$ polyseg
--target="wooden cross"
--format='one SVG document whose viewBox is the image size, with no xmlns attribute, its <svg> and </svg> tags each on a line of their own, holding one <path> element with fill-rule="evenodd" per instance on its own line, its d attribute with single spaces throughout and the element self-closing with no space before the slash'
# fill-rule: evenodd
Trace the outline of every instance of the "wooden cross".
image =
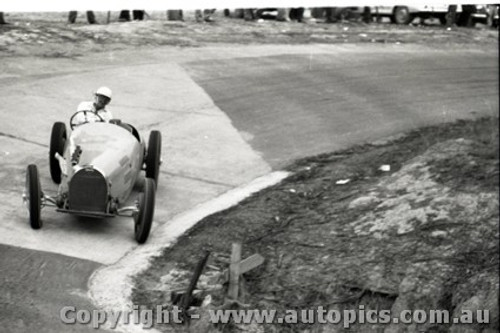
<svg viewBox="0 0 500 333">
<path fill-rule="evenodd" d="M 264 262 L 264 258 L 259 254 L 255 254 L 241 261 L 241 255 L 242 247 L 241 243 L 233 243 L 232 246 L 231 258 L 229 271 L 223 271 L 223 283 L 227 282 L 229 279 L 228 298 L 233 300 L 237 300 L 239 292 L 239 283 L 240 275 L 245 273 L 259 266 Z"/>
</svg>

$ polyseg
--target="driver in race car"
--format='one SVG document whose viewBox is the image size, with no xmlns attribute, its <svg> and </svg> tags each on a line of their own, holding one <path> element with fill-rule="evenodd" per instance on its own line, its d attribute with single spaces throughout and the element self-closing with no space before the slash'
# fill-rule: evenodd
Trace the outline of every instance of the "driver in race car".
<svg viewBox="0 0 500 333">
<path fill-rule="evenodd" d="M 77 112 L 70 121 L 70 126 L 76 126 L 91 122 L 109 122 L 112 118 L 112 113 L 104 108 L 110 103 L 112 94 L 111 90 L 107 87 L 100 87 L 95 93 L 95 97 L 94 102 L 89 101 L 81 102 L 77 108 Z M 66 160 L 63 156 L 56 152 L 55 157 L 59 162 L 60 167 L 63 177 L 68 177 L 68 172 L 72 172 L 71 168 L 68 168 L 68 164 Z M 82 152 L 81 147 L 77 145 L 76 147 L 70 148 L 71 152 L 71 167 L 75 166 L 77 164 Z M 62 182 L 58 193 L 63 193 L 68 190 L 66 182 Z"/>
<path fill-rule="evenodd" d="M 100 87 L 95 93 L 95 97 L 94 102 L 88 101 L 82 102 L 78 105 L 77 112 L 86 111 L 81 113 L 77 115 L 76 119 L 74 119 L 74 124 L 82 124 L 90 122 L 101 121 L 109 122 L 113 118 L 111 112 L 104 108 L 110 103 L 112 94 L 111 90 L 107 87 Z"/>
</svg>

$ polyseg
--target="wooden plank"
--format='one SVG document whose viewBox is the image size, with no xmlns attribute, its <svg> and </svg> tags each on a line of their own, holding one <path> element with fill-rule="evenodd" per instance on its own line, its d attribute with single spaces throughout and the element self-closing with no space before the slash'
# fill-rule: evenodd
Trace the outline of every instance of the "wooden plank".
<svg viewBox="0 0 500 333">
<path fill-rule="evenodd" d="M 255 254 L 241 261 L 240 268 L 240 274 L 243 274 L 257 267 L 263 263 L 264 261 L 264 257 L 263 257 L 259 254 Z"/>
<path fill-rule="evenodd" d="M 180 303 L 180 308 L 183 313 L 185 318 L 187 318 L 186 312 L 189 308 L 191 304 L 192 300 L 192 294 L 197 284 L 197 283 L 210 254 L 210 251 L 205 251 L 203 258 L 199 261 L 196 267 L 193 275 L 190 281 L 188 288 L 181 298 Z"/>
<path fill-rule="evenodd" d="M 245 259 L 240 262 L 240 274 L 243 274 L 257 267 L 263 263 L 265 259 L 264 257 L 259 254 L 253 254 L 253 255 Z M 222 283 L 225 283 L 229 281 L 229 271 L 225 269 L 222 273 L 223 278 Z"/>
<path fill-rule="evenodd" d="M 231 261 L 229 271 L 229 279 L 228 298 L 236 300 L 238 296 L 239 282 L 240 271 L 241 255 L 242 246 L 241 243 L 232 243 Z"/>
</svg>

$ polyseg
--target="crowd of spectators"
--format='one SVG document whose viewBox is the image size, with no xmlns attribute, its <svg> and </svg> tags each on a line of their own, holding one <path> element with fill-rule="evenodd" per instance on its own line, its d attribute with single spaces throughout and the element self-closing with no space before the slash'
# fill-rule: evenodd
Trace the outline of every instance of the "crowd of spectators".
<svg viewBox="0 0 500 333">
<path fill-rule="evenodd" d="M 226 8 L 223 15 L 238 18 L 242 18 L 247 21 L 251 21 L 260 19 L 273 17 L 278 21 L 292 21 L 303 22 L 304 18 L 305 8 L 301 7 L 297 8 L 253 8 L 237 9 L 232 12 Z M 317 16 L 322 16 L 326 18 L 326 22 L 332 23 L 337 21 L 342 18 L 342 12 L 333 7 L 326 8 L 315 8 L 311 10 L 315 12 Z M 132 16 L 129 10 L 121 10 L 118 19 L 119 22 L 125 22 L 133 20 L 143 20 L 147 13 L 143 10 L 132 10 Z M 214 15 L 216 9 L 199 9 L 195 11 L 195 22 L 215 22 Z M 173 21 L 177 20 L 184 21 L 184 14 L 182 10 L 167 10 L 167 19 Z M 88 24 L 93 24 L 97 23 L 93 11 L 86 11 Z M 77 11 L 70 11 L 68 21 L 70 23 L 76 23 Z M 275 12 L 274 16 L 268 12 Z"/>
<path fill-rule="evenodd" d="M 382 17 L 377 17 L 376 13 L 371 13 L 370 7 L 362 7 L 362 12 L 353 12 L 353 8 L 360 9 L 357 7 L 334 7 L 306 8 L 300 7 L 298 8 L 250 8 L 230 10 L 226 9 L 223 10 L 224 16 L 236 18 L 241 18 L 247 21 L 251 21 L 272 18 L 278 21 L 290 21 L 303 22 L 308 19 L 320 19 L 327 23 L 333 23 L 351 19 L 355 17 L 366 23 L 370 23 L 374 18 L 378 21 Z M 121 10 L 118 19 L 119 22 L 140 21 L 149 16 L 145 10 Z M 457 23 L 463 26 L 470 26 L 459 21 L 470 20 L 471 15 L 457 15 L 457 5 L 450 5 L 446 17 L 446 25 L 450 26 Z M 198 9 L 194 11 L 194 18 L 196 22 L 215 22 L 214 14 L 217 9 Z M 167 20 L 174 21 L 184 21 L 184 15 L 182 10 L 167 10 Z M 90 10 L 85 12 L 88 24 L 97 24 L 95 13 Z M 498 20 L 498 6 L 490 6 L 490 11 L 495 10 L 489 14 L 490 20 L 494 19 Z M 71 24 L 75 23 L 78 15 L 78 11 L 69 11 L 68 22 Z M 476 6 L 470 6 L 462 5 L 463 12 L 469 14 L 474 12 Z M 0 11 L 0 25 L 9 23 L 4 19 L 4 13 Z M 108 12 L 106 24 L 111 21 L 110 12 Z"/>
<path fill-rule="evenodd" d="M 302 22 L 304 21 L 306 9 L 303 7 L 296 8 L 248 8 L 231 10 L 225 8 L 223 12 L 225 17 L 241 18 L 247 21 L 252 21 L 262 19 L 267 19 L 272 18 L 278 21 L 291 21 Z M 310 9 L 309 15 L 314 12 L 316 17 L 325 17 L 327 22 L 335 22 L 341 19 L 341 11 L 337 11 L 335 7 L 329 7 L 327 8 L 316 8 Z M 195 11 L 195 18 L 197 22 L 213 22 L 215 9 L 207 10 L 207 9 Z M 167 13 L 168 20 L 177 20 L 184 21 L 183 10 L 169 10 Z"/>
<path fill-rule="evenodd" d="M 274 18 L 278 21 L 292 21 L 303 22 L 304 18 L 305 8 L 301 7 L 297 8 L 253 8 L 237 9 L 232 12 L 226 8 L 223 12 L 225 16 L 229 16 L 237 18 L 242 18 L 247 21 L 251 21 L 260 19 L 274 17 L 268 12 L 275 12 Z M 334 7 L 327 7 L 323 8 L 314 8 L 310 11 L 317 17 L 324 17 L 326 22 L 333 23 L 343 19 L 343 12 Z M 141 21 L 147 16 L 146 10 L 121 10 L 118 18 L 118 22 Z M 216 9 L 199 9 L 195 11 L 195 22 L 215 22 L 214 15 Z M 167 19 L 173 21 L 177 20 L 184 21 L 184 14 L 182 10 L 167 10 Z M 98 23 L 93 11 L 86 11 L 86 16 L 88 24 L 94 24 Z M 78 11 L 69 11 L 68 23 L 75 23 L 78 15 Z M 3 13 L 0 11 L 0 24 L 5 24 Z M 108 14 L 108 23 L 111 20 Z"/>
</svg>

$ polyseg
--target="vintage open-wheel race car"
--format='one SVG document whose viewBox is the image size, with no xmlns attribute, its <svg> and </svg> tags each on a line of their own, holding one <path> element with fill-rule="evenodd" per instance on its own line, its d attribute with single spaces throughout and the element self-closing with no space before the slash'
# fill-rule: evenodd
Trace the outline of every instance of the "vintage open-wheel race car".
<svg viewBox="0 0 500 333">
<path fill-rule="evenodd" d="M 147 239 L 151 229 L 154 214 L 156 190 L 161 162 L 161 133 L 155 130 L 151 131 L 147 147 L 135 127 L 116 119 L 106 122 L 93 112 L 81 111 L 74 114 L 70 121 L 71 132 L 70 136 L 63 121 L 54 123 L 50 139 L 49 160 L 51 178 L 59 187 L 56 196 L 45 195 L 41 188 L 38 169 L 34 163 L 27 166 L 26 185 L 23 199 L 28 209 L 31 228 L 38 229 L 42 228 L 41 208 L 48 206 L 56 207 L 56 211 L 74 215 L 101 218 L 120 216 L 133 217 L 135 225 L 135 240 L 142 245 Z M 144 184 L 133 205 L 125 206 L 142 170 L 146 170 Z M 81 116 L 81 112 L 85 112 L 85 122 L 77 124 L 74 120 Z"/>
</svg>

